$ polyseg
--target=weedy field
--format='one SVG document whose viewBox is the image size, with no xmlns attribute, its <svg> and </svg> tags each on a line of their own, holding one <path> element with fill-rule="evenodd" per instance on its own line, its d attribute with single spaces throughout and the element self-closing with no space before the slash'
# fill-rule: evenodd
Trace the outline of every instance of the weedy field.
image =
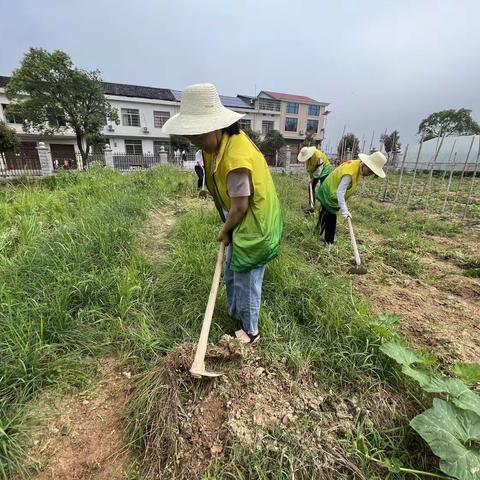
<svg viewBox="0 0 480 480">
<path fill-rule="evenodd" d="M 262 341 L 256 348 L 241 348 L 228 335 L 235 327 L 227 315 L 224 290 L 219 294 L 212 329 L 208 363 L 226 374 L 213 382 L 193 380 L 187 371 L 203 317 L 215 261 L 219 221 L 210 201 L 197 199 L 193 175 L 168 168 L 125 175 L 99 170 L 57 176 L 37 184 L 27 183 L 0 188 L 0 303 L 0 478 L 138 479 L 142 478 L 223 479 L 341 479 L 480 478 L 480 413 L 478 395 L 480 344 L 479 228 L 473 220 L 466 224 L 359 195 L 349 204 L 368 275 L 360 277 L 346 275 L 353 260 L 346 226 L 340 221 L 337 244 L 327 250 L 313 233 L 316 218 L 305 216 L 306 179 L 294 176 L 275 176 L 285 215 L 285 232 L 281 257 L 268 265 L 261 316 Z"/>
</svg>

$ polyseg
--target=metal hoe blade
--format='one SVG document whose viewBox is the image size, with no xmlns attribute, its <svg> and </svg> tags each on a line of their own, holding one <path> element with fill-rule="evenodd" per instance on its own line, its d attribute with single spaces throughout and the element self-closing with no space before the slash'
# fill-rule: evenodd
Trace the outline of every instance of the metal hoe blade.
<svg viewBox="0 0 480 480">
<path fill-rule="evenodd" d="M 348 270 L 348 273 L 362 275 L 367 273 L 367 269 L 365 266 L 361 265 L 355 265 Z"/>
<path fill-rule="evenodd" d="M 193 367 L 190 371 L 191 375 L 196 378 L 209 377 L 211 378 L 216 377 L 223 375 L 223 373 L 211 372 L 204 370 L 194 370 Z"/>
</svg>

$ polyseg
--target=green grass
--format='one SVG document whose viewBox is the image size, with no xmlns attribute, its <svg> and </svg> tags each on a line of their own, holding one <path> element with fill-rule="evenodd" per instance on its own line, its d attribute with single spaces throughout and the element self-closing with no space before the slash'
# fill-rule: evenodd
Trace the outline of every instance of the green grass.
<svg viewBox="0 0 480 480">
<path fill-rule="evenodd" d="M 89 172 L 65 174 L 34 185 L 20 185 L 2 189 L 0 193 L 0 223 L 3 233 L 0 254 L 0 275 L 2 282 L 0 289 L 0 391 L 0 478 L 9 478 L 14 470 L 21 470 L 25 436 L 23 432 L 28 402 L 44 389 L 56 384 L 82 385 L 94 375 L 89 358 L 110 351 L 136 337 L 142 326 L 141 321 L 124 326 L 131 308 L 138 304 L 148 288 L 149 277 L 142 259 L 134 255 L 135 233 L 152 207 L 178 191 L 185 191 L 180 174 L 167 170 L 125 176 L 112 172 L 94 170 Z"/>
<path fill-rule="evenodd" d="M 173 197 L 193 194 L 194 177 L 169 169 L 125 176 L 102 170 L 58 176 L 36 185 L 19 185 L 0 189 L 0 274 L 5 280 L 0 288 L 0 382 L 0 478 L 22 470 L 29 404 L 43 389 L 64 385 L 84 385 L 96 375 L 91 358 L 119 351 L 138 373 L 148 369 L 177 343 L 197 341 L 209 289 L 217 248 L 216 236 L 221 224 L 214 211 L 186 211 L 177 215 L 165 257 L 152 261 L 137 250 L 136 235 L 150 210 L 167 205 Z M 350 277 L 338 274 L 353 262 L 345 225 L 341 225 L 336 247 L 328 251 L 313 233 L 314 220 L 303 215 L 302 208 L 306 203 L 305 186 L 294 176 L 275 176 L 275 180 L 284 210 L 286 227 L 281 256 L 269 265 L 265 279 L 261 317 L 262 353 L 266 360 L 286 358 L 286 367 L 294 376 L 309 371 L 326 390 L 345 397 L 386 384 L 395 394 L 411 403 L 426 401 L 410 390 L 389 361 L 377 351 L 383 337 L 370 324 L 379 316 L 364 299 L 354 292 Z M 402 248 L 421 249 L 424 241 L 418 232 L 456 234 L 456 227 L 413 213 L 405 214 L 367 199 L 355 200 L 354 220 L 391 239 L 389 260 L 401 270 L 416 273 L 415 257 L 399 257 Z M 315 461 L 292 440 L 272 431 L 285 449 L 258 455 L 233 442 L 222 464 L 211 467 L 216 478 L 290 478 L 293 470 L 298 478 L 315 478 Z M 397 413 L 387 428 L 371 413 L 357 425 L 355 435 L 366 439 L 372 451 L 382 456 L 400 458 L 404 464 L 427 468 L 429 456 L 407 427 L 408 419 Z M 379 467 L 365 460 L 355 447 L 355 438 L 345 438 L 338 444 L 343 456 L 359 466 L 367 478 L 387 478 Z M 210 339 L 214 341 L 234 327 L 226 313 L 225 292 L 220 290 Z M 371 254 L 371 247 L 366 240 L 360 244 L 361 254 Z"/>
</svg>

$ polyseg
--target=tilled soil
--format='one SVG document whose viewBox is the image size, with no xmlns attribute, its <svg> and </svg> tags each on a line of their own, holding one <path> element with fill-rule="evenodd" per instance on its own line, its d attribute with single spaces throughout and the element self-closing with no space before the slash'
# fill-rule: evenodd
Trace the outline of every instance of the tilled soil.
<svg viewBox="0 0 480 480">
<path fill-rule="evenodd" d="M 474 240 L 463 237 L 454 238 L 428 237 L 438 245 L 438 252 L 434 254 L 424 253 L 419 260 L 424 268 L 423 280 L 411 277 L 383 263 L 377 258 L 370 258 L 367 275 L 353 278 L 356 287 L 371 300 L 379 312 L 400 314 L 404 318 L 399 327 L 401 332 L 418 344 L 429 347 L 448 363 L 456 361 L 471 362 L 480 362 L 480 279 L 465 276 L 465 272 L 454 259 L 443 259 L 443 252 L 447 249 L 459 248 L 470 256 L 475 253 L 473 247 Z M 377 235 L 373 235 L 375 244 L 381 242 Z M 368 231 L 362 235 L 369 236 Z"/>
</svg>

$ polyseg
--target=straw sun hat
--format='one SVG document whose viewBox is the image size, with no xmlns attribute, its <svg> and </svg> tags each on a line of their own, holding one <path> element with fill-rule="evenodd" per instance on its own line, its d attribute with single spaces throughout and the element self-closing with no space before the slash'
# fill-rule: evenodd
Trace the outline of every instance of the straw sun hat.
<svg viewBox="0 0 480 480">
<path fill-rule="evenodd" d="M 304 163 L 305 162 L 312 156 L 316 149 L 315 145 L 310 147 L 303 147 L 300 151 L 297 157 L 297 159 L 300 163 Z"/>
<path fill-rule="evenodd" d="M 380 152 L 376 151 L 370 155 L 368 155 L 361 153 L 359 155 L 359 159 L 368 167 L 372 170 L 374 174 L 381 178 L 385 178 L 386 174 L 383 169 L 384 166 L 387 160 L 385 156 Z"/>
<path fill-rule="evenodd" d="M 168 134 L 187 135 L 199 135 L 228 127 L 246 115 L 240 114 L 224 107 L 221 102 L 215 86 L 211 84 L 205 83 L 192 85 L 186 88 L 183 92 L 179 113 L 175 115 L 166 122 L 163 127 L 162 132 Z"/>
</svg>

